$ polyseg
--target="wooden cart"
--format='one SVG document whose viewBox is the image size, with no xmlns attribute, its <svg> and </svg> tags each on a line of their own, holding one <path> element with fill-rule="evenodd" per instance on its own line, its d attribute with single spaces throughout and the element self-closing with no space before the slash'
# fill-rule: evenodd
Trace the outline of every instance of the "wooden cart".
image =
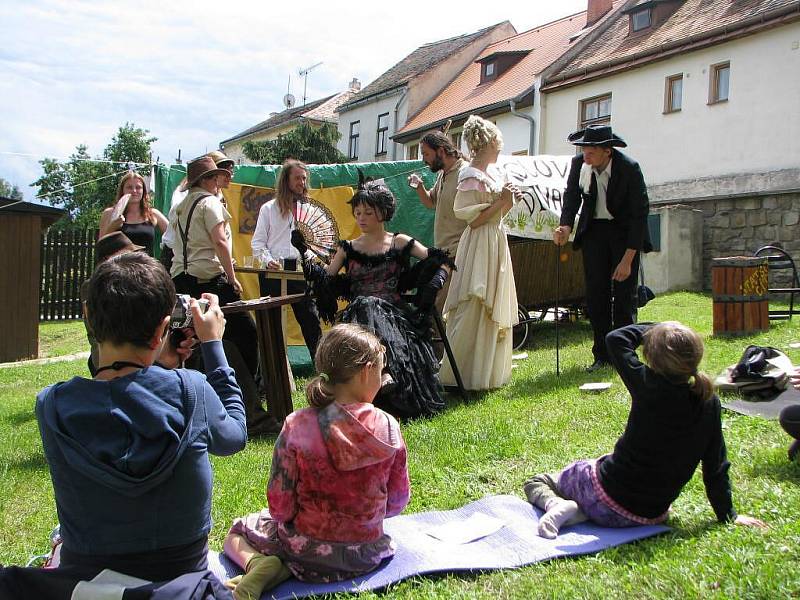
<svg viewBox="0 0 800 600">
<path fill-rule="evenodd" d="M 516 287 L 520 324 L 514 328 L 514 350 L 522 347 L 528 338 L 531 323 L 543 320 L 548 311 L 556 307 L 568 309 L 575 312 L 583 311 L 585 303 L 585 286 L 583 274 L 583 258 L 581 252 L 573 250 L 571 242 L 560 248 L 550 240 L 540 240 L 508 236 Z"/>
</svg>

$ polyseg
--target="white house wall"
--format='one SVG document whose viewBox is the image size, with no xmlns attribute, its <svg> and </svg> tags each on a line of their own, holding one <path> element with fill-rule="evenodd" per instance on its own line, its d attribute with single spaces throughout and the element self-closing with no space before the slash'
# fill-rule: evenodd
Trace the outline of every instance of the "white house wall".
<svg viewBox="0 0 800 600">
<path fill-rule="evenodd" d="M 341 137 L 338 143 L 339 150 L 349 157 L 349 142 L 350 124 L 355 121 L 360 121 L 360 130 L 358 162 L 369 162 L 385 160 L 392 160 L 392 147 L 394 142 L 390 139 L 396 128 L 394 121 L 395 117 L 395 107 L 403 91 L 398 89 L 397 93 L 356 107 L 339 113 L 338 127 Z M 376 151 L 378 116 L 385 113 L 389 113 L 389 128 L 387 135 L 386 154 L 376 157 Z M 407 112 L 407 103 L 405 98 L 399 107 L 397 116 L 401 127 L 405 123 Z M 402 146 L 398 145 L 396 158 L 399 160 L 403 159 L 403 151 Z"/>
<path fill-rule="evenodd" d="M 612 93 L 612 127 L 628 142 L 630 155 L 640 162 L 648 184 L 652 184 L 744 173 L 762 173 L 798 167 L 800 155 L 800 23 L 794 23 L 705 49 L 692 52 L 580 85 L 546 94 L 543 101 L 544 123 L 540 153 L 564 155 L 575 151 L 565 138 L 578 127 L 579 100 Z M 729 101 L 708 106 L 710 65 L 730 61 Z M 665 78 L 683 72 L 682 111 L 663 115 Z"/>
<path fill-rule="evenodd" d="M 253 162 L 245 156 L 243 150 L 244 144 L 249 141 L 255 142 L 272 140 L 276 139 L 279 135 L 288 133 L 296 127 L 296 123 L 291 123 L 283 126 L 275 127 L 265 132 L 258 132 L 247 137 L 230 142 L 222 146 L 222 151 L 230 158 L 238 164 L 248 164 Z"/>
<path fill-rule="evenodd" d="M 526 119 L 521 117 L 515 116 L 510 111 L 491 118 L 502 132 L 504 143 L 503 154 L 528 153 L 530 141 L 530 129 L 531 123 Z M 523 109 L 517 109 L 517 113 L 533 116 L 533 112 L 532 107 L 527 107 Z"/>
<path fill-rule="evenodd" d="M 516 117 L 509 112 L 489 117 L 489 119 L 497 125 L 503 135 L 504 145 L 503 154 L 527 153 L 529 148 L 530 122 L 522 117 Z M 405 143 L 403 150 L 398 151 L 398 159 L 404 157 L 409 159 L 409 150 L 412 145 L 419 144 L 421 137 Z M 535 117 L 532 106 L 517 110 L 518 113 L 530 115 Z M 462 133 L 463 127 L 454 127 L 449 131 L 453 134 Z M 468 154 L 466 144 L 462 141 L 460 149 L 463 153 Z"/>
</svg>

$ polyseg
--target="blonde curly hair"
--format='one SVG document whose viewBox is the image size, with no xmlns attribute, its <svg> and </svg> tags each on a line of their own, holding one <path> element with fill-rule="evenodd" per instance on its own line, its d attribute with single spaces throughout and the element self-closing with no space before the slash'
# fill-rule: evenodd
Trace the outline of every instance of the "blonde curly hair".
<svg viewBox="0 0 800 600">
<path fill-rule="evenodd" d="M 503 140 L 501 132 L 495 124 L 476 115 L 470 115 L 463 128 L 463 137 L 472 156 L 474 156 L 489 144 L 496 143 L 499 150 L 503 145 Z"/>
</svg>

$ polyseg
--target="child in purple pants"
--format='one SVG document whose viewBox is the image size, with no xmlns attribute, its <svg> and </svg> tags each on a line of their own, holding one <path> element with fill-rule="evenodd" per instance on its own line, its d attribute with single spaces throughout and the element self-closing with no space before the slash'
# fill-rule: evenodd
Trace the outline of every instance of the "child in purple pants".
<svg viewBox="0 0 800 600">
<path fill-rule="evenodd" d="M 708 376 L 697 369 L 703 354 L 703 341 L 697 333 L 677 322 L 632 325 L 610 332 L 605 339 L 611 361 L 630 393 L 632 401 L 627 424 L 612 453 L 596 459 L 575 461 L 559 474 L 540 474 L 527 481 L 524 488 L 528 501 L 546 512 L 539 522 L 538 535 L 551 539 L 557 537 L 560 527 L 588 520 L 607 527 L 624 527 L 663 522 L 667 517 L 669 508 L 701 463 L 707 496 L 719 521 L 766 528 L 761 520 L 736 513 L 732 502 L 725 443 L 722 432 L 720 403 Z M 641 344 L 647 366 L 639 360 L 635 349 Z"/>
</svg>

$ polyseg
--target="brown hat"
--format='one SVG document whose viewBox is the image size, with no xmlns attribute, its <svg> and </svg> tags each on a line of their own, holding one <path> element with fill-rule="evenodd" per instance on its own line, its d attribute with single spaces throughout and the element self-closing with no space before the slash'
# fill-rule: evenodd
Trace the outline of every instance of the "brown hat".
<svg viewBox="0 0 800 600">
<path fill-rule="evenodd" d="M 214 161 L 217 167 L 232 171 L 235 165 L 234 160 L 228 157 L 222 152 L 218 150 L 207 152 L 206 156 L 211 157 Z"/>
<path fill-rule="evenodd" d="M 211 156 L 202 156 L 189 162 L 187 166 L 187 189 L 193 187 L 199 180 L 208 175 L 215 174 L 230 174 L 226 169 L 218 168 Z"/>
<path fill-rule="evenodd" d="M 120 231 L 116 231 L 100 237 L 97 241 L 95 246 L 96 264 L 100 264 L 112 256 L 125 252 L 144 251 L 145 247 L 134 244 L 125 234 Z"/>
</svg>

